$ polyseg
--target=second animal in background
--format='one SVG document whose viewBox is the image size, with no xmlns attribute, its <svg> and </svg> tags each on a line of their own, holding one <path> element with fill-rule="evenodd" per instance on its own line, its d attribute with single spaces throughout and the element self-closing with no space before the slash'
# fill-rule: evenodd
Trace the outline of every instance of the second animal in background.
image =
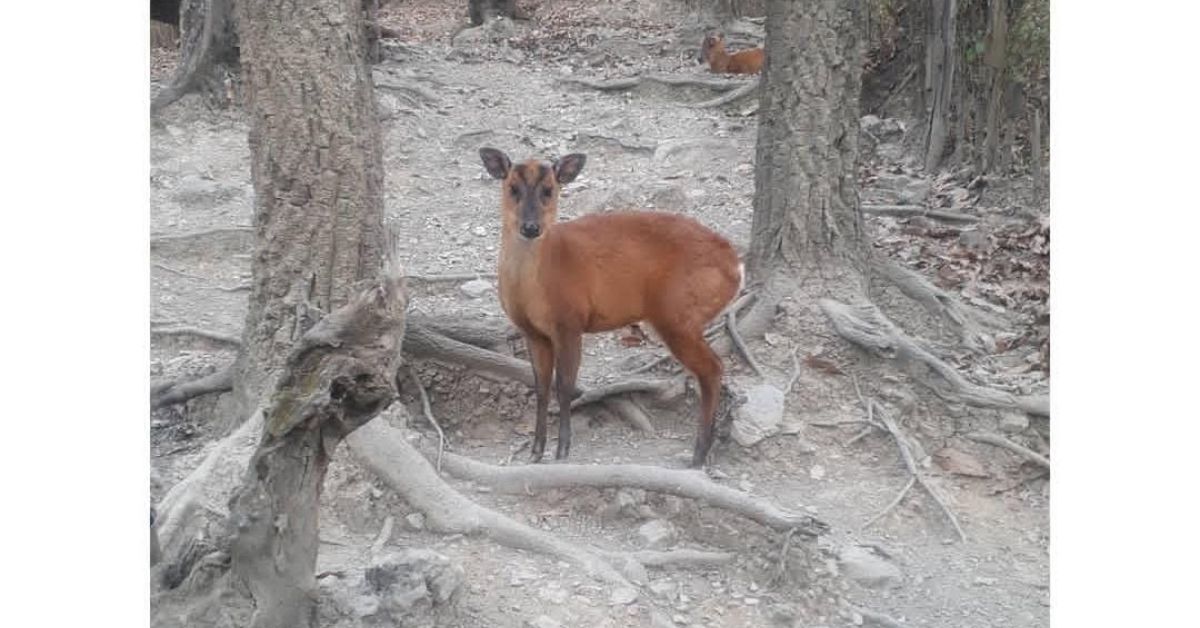
<svg viewBox="0 0 1200 628">
<path fill-rule="evenodd" d="M 730 54 L 726 51 L 724 37 L 720 32 L 707 35 L 702 44 L 699 57 L 699 62 L 708 64 L 711 72 L 716 73 L 747 74 L 756 74 L 760 72 L 764 62 L 764 50 L 760 47 L 741 50 Z"/>
</svg>

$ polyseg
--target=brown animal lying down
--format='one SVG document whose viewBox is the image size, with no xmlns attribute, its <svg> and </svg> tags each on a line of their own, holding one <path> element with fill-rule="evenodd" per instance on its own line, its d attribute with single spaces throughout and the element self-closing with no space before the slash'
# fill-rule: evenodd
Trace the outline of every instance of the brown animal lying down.
<svg viewBox="0 0 1200 628">
<path fill-rule="evenodd" d="M 760 72 L 764 61 L 764 50 L 760 47 L 737 51 L 731 55 L 726 51 L 723 34 L 715 33 L 707 36 L 702 45 L 699 59 L 701 63 L 708 63 L 711 72 L 716 73 L 747 74 L 756 74 Z"/>
</svg>

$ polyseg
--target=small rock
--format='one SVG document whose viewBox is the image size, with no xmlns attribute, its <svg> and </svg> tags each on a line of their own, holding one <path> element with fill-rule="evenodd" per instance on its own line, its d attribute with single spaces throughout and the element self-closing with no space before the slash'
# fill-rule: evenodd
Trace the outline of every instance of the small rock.
<svg viewBox="0 0 1200 628">
<path fill-rule="evenodd" d="M 622 575 L 635 584 L 643 584 L 647 582 L 648 578 L 648 574 L 644 565 L 640 562 L 632 558 L 628 558 L 621 563 L 620 570 Z"/>
<path fill-rule="evenodd" d="M 678 625 L 686 625 L 689 623 L 687 617 L 681 614 L 675 614 L 671 617 L 673 622 Z"/>
<path fill-rule="evenodd" d="M 781 427 L 784 410 L 784 396 L 782 390 L 770 384 L 760 384 L 749 388 L 744 392 L 745 402 L 737 407 L 734 413 L 733 424 L 731 432 L 734 439 L 743 447 L 749 447 L 768 437 L 778 433 Z"/>
<path fill-rule="evenodd" d="M 668 547 L 674 543 L 676 538 L 676 533 L 674 527 L 667 521 L 661 519 L 657 519 L 648 522 L 640 526 L 637 533 L 639 538 L 644 546 L 651 549 L 662 549 Z"/>
<path fill-rule="evenodd" d="M 816 480 L 822 480 L 825 476 L 825 470 L 823 466 L 819 465 L 813 465 L 810 470 L 809 474 L 811 479 Z"/>
<path fill-rule="evenodd" d="M 482 296 L 493 289 L 491 282 L 481 279 L 474 279 L 461 285 L 460 288 L 466 295 L 472 298 L 478 298 Z"/>
<path fill-rule="evenodd" d="M 742 603 L 748 606 L 752 606 L 760 604 L 760 599 L 753 597 L 747 597 L 742 600 Z"/>
<path fill-rule="evenodd" d="M 622 587 L 615 588 L 610 595 L 610 604 L 615 605 L 629 605 L 638 599 L 638 591 L 631 587 Z"/>
<path fill-rule="evenodd" d="M 563 624 L 560 622 L 546 615 L 541 615 L 531 620 L 527 620 L 524 625 L 528 628 L 563 628 Z"/>
<path fill-rule="evenodd" d="M 417 610 L 443 605 L 451 601 L 462 586 L 465 576 L 463 568 L 444 556 L 433 551 L 421 549 L 409 549 L 402 551 L 385 553 L 372 560 L 369 566 L 364 570 L 361 588 L 369 595 L 378 598 L 379 608 L 371 615 L 378 615 L 381 619 L 404 624 L 403 618 Z M 362 601 L 358 606 L 367 610 L 371 604 Z"/>
<path fill-rule="evenodd" d="M 901 585 L 902 573 L 897 566 L 865 547 L 854 545 L 844 548 L 839 554 L 839 565 L 841 573 L 865 587 L 874 588 L 894 588 Z"/>
<path fill-rule="evenodd" d="M 677 588 L 676 584 L 672 581 L 667 579 L 662 579 L 649 583 L 649 590 L 656 596 L 665 599 L 672 602 L 676 596 Z"/>
<path fill-rule="evenodd" d="M 410 528 L 417 531 L 423 530 L 425 526 L 425 516 L 421 513 L 411 513 L 405 516 L 405 521 Z"/>
<path fill-rule="evenodd" d="M 1029 426 L 1029 420 L 1028 415 L 1023 412 L 1007 412 L 1002 415 L 998 426 L 1000 431 L 1009 434 L 1014 434 L 1024 432 Z"/>
<path fill-rule="evenodd" d="M 487 230 L 482 226 L 477 226 L 472 229 L 472 233 L 476 236 L 482 237 L 487 235 Z"/>
</svg>

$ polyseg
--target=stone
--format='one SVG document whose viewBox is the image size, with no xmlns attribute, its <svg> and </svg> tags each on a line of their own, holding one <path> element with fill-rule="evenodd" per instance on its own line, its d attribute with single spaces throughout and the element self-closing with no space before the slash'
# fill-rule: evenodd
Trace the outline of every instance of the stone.
<svg viewBox="0 0 1200 628">
<path fill-rule="evenodd" d="M 644 547 L 651 549 L 662 549 L 670 546 L 676 541 L 676 532 L 673 526 L 668 521 L 657 519 L 647 522 L 639 527 L 637 534 Z"/>
<path fill-rule="evenodd" d="M 1027 414 L 1023 412 L 1011 411 L 1013 412 L 1005 412 L 1001 417 L 997 428 L 1002 432 L 1009 434 L 1015 434 L 1023 432 L 1029 427 L 1029 418 Z"/>
<path fill-rule="evenodd" d="M 668 601 L 674 601 L 677 591 L 677 585 L 673 581 L 666 579 L 661 579 L 650 583 L 649 586 L 650 591 L 656 596 L 664 599 Z"/>
<path fill-rule="evenodd" d="M 630 558 L 626 558 L 620 566 L 620 571 L 627 579 L 636 584 L 645 584 L 648 580 L 648 574 L 644 565 L 636 559 Z"/>
<path fill-rule="evenodd" d="M 896 565 L 867 548 L 860 546 L 854 545 L 844 548 L 839 554 L 839 567 L 842 574 L 863 586 L 870 588 L 895 588 L 900 586 L 902 582 L 902 573 Z"/>
<path fill-rule="evenodd" d="M 477 298 L 481 297 L 490 291 L 494 289 L 493 285 L 489 281 L 482 279 L 474 279 L 465 283 L 460 286 L 460 290 L 469 297 L 473 298 Z"/>
<path fill-rule="evenodd" d="M 758 384 L 747 389 L 744 394 L 745 402 L 738 406 L 734 413 L 731 433 L 735 441 L 743 447 L 749 447 L 780 432 L 784 410 L 784 395 L 782 389 L 770 384 Z"/>
<path fill-rule="evenodd" d="M 423 530 L 425 526 L 425 516 L 421 513 L 411 513 L 405 516 L 405 521 L 410 528 L 417 531 Z"/>
<path fill-rule="evenodd" d="M 560 622 L 546 615 L 541 615 L 531 620 L 527 620 L 524 625 L 528 628 L 563 628 L 563 624 Z"/>
<path fill-rule="evenodd" d="M 446 557 L 433 551 L 421 549 L 410 549 L 384 553 L 372 560 L 363 575 L 363 589 L 381 599 L 380 611 L 396 621 L 420 607 L 430 607 L 444 605 L 451 601 L 464 583 L 465 573 L 462 567 L 452 562 Z"/>
<path fill-rule="evenodd" d="M 629 605 L 638 599 L 638 591 L 631 587 L 622 586 L 613 590 L 609 599 L 611 605 Z"/>
</svg>

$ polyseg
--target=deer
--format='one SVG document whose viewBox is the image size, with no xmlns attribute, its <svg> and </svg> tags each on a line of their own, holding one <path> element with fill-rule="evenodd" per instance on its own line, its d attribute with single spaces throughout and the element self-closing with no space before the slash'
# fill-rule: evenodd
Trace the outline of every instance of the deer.
<svg viewBox="0 0 1200 628">
<path fill-rule="evenodd" d="M 501 243 L 498 262 L 499 296 L 503 310 L 524 337 L 533 368 L 536 393 L 536 419 L 530 459 L 534 463 L 541 461 L 546 444 L 550 386 L 554 376 L 560 415 L 555 459 L 567 459 L 571 443 L 571 405 L 581 364 L 582 335 L 610 331 L 646 321 L 676 358 L 698 381 L 700 389 L 700 416 L 691 464 L 692 468 L 704 467 L 713 440 L 714 424 L 724 364 L 704 338 L 705 326 L 726 308 L 741 289 L 745 269 L 730 241 L 690 217 L 662 212 L 628 210 L 588 215 L 558 223 L 559 191 L 578 177 L 587 159 L 585 154 L 572 153 L 553 161 L 530 159 L 516 165 L 500 150 L 484 147 L 478 152 L 488 175 L 501 181 Z"/>
<path fill-rule="evenodd" d="M 764 50 L 760 47 L 741 50 L 732 54 L 726 53 L 723 34 L 714 33 L 706 36 L 702 44 L 698 61 L 702 63 L 708 63 L 711 72 L 716 73 L 745 74 L 756 74 L 760 72 L 764 62 Z"/>
</svg>

